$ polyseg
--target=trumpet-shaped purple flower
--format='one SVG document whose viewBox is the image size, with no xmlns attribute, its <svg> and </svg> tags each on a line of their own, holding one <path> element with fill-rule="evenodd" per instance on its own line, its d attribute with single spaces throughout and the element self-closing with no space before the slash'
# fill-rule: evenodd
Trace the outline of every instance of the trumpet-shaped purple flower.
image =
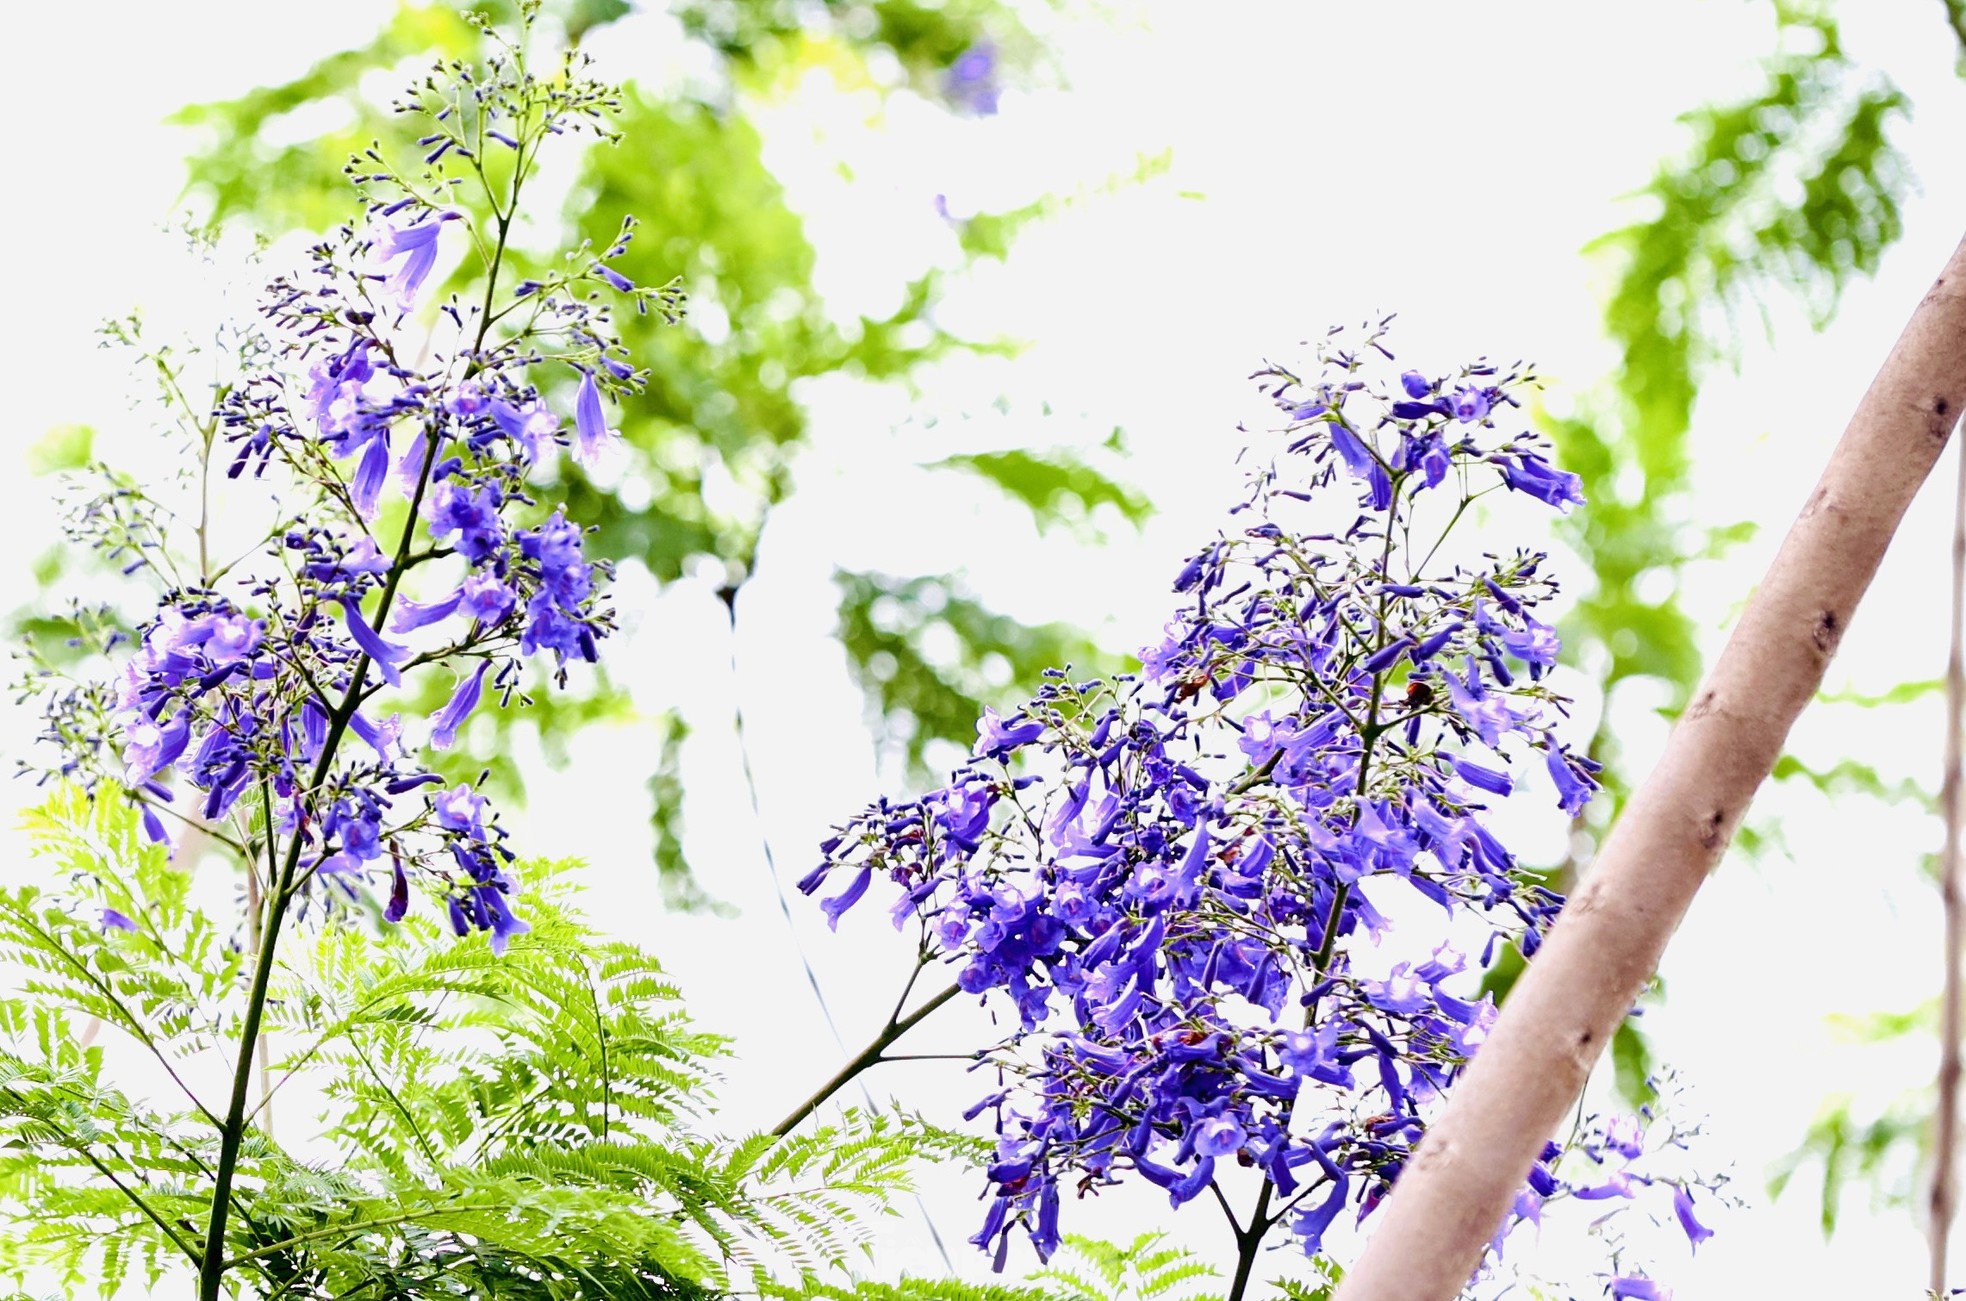
<svg viewBox="0 0 1966 1301">
<path fill-rule="evenodd" d="M 489 661 L 484 661 L 468 676 L 461 679 L 457 688 L 448 702 L 433 719 L 432 745 L 439 749 L 448 749 L 455 741 L 455 734 L 479 703 L 484 679 L 490 667 Z"/>
<path fill-rule="evenodd" d="M 351 600 L 345 600 L 341 603 L 349 635 L 374 664 L 385 681 L 391 685 L 401 685 L 400 666 L 410 655 L 408 648 L 386 641 L 373 630 L 364 618 L 357 603 Z"/>
<path fill-rule="evenodd" d="M 439 485 L 432 495 L 430 533 L 436 539 L 456 538 L 455 548 L 474 564 L 486 561 L 500 546 L 505 536 L 501 510 L 504 498 L 496 486 L 471 487 L 460 483 L 448 482 Z"/>
<path fill-rule="evenodd" d="M 1539 456 L 1528 451 L 1498 458 L 1507 485 L 1512 489 L 1537 498 L 1561 509 L 1585 504 L 1579 476 L 1555 469 Z"/>
<path fill-rule="evenodd" d="M 619 435 L 607 426 L 600 393 L 592 371 L 583 371 L 575 402 L 576 439 L 574 449 L 574 459 L 589 470 L 599 465 L 608 451 L 621 440 Z"/>
<path fill-rule="evenodd" d="M 1695 1250 L 1705 1241 L 1713 1236 L 1713 1231 L 1700 1223 L 1695 1215 L 1691 1193 L 1684 1185 L 1677 1185 L 1674 1190 L 1673 1207 L 1676 1218 L 1687 1237 L 1691 1248 Z"/>
<path fill-rule="evenodd" d="M 588 458 L 615 437 L 599 421 L 603 403 L 637 391 L 641 382 L 579 276 L 571 283 L 503 285 L 497 263 L 482 267 L 489 296 L 445 304 L 445 329 L 405 334 L 404 315 L 436 270 L 445 226 L 469 217 L 431 207 L 393 176 L 378 151 L 361 169 L 366 216 L 312 249 L 313 268 L 276 279 L 263 306 L 264 328 L 241 381 L 226 389 L 215 418 L 235 450 L 227 473 L 274 502 L 246 503 L 237 516 L 288 519 L 253 553 L 215 572 L 163 572 L 165 596 L 108 682 L 51 702 L 63 720 L 110 701 L 114 734 L 92 739 L 53 729 L 71 753 L 61 772 L 88 780 L 119 777 L 142 806 L 146 836 L 168 841 L 157 810 L 171 799 L 167 770 L 200 795 L 190 814 L 218 820 L 238 811 L 274 867 L 273 911 L 318 883 L 324 908 L 369 891 L 386 895 L 385 918 L 406 917 L 414 882 L 426 882 L 461 933 L 487 931 L 497 949 L 526 928 L 514 910 L 511 855 L 491 807 L 468 786 L 429 794 L 427 811 L 404 810 L 405 796 L 442 783 L 405 739 L 404 713 L 372 698 L 417 685 L 421 670 L 448 670 L 457 687 L 427 718 L 431 743 L 446 748 L 490 688 L 512 700 L 527 655 L 552 650 L 559 682 L 570 658 L 593 661 L 613 622 L 603 596 L 610 569 L 583 556 L 581 527 L 534 501 L 529 484 L 562 425 L 539 388 L 545 366 L 574 365 L 583 377 L 575 402 L 576 451 Z M 520 107 L 509 83 L 474 85 L 476 111 L 511 128 L 515 190 L 541 142 L 608 101 L 604 89 L 579 79 Z M 674 299 L 603 270 L 599 278 L 635 295 L 638 307 Z M 455 575 L 428 600 L 416 600 L 426 563 Z M 457 141 L 441 130 L 428 164 L 441 174 Z M 381 507 L 392 481 L 413 505 L 397 519 Z M 431 649 L 414 651 L 396 638 L 417 632 Z M 120 753 L 122 773 L 102 772 L 105 754 Z M 97 526 L 107 549 L 124 544 Z M 403 310 L 376 310 L 386 294 Z"/>
<path fill-rule="evenodd" d="M 1531 458 L 1526 437 L 1489 433 L 1517 378 L 1474 367 L 1443 386 L 1407 371 L 1389 396 L 1360 381 L 1361 352 L 1330 358 L 1332 379 L 1313 388 L 1278 370 L 1263 375 L 1290 424 L 1285 462 L 1259 467 L 1228 531 L 1193 554 L 1172 584 L 1181 604 L 1138 678 L 1078 683 L 1056 674 L 1016 713 L 984 712 L 973 757 L 942 788 L 907 803 L 881 802 L 838 829 L 800 889 L 834 888 L 821 906 L 833 926 L 882 878 L 898 891 L 892 917 L 916 922 L 967 993 L 1001 992 L 1011 1033 L 992 1051 L 1021 1083 L 986 1100 L 999 1134 L 989 1213 L 975 1242 L 1002 1257 L 1008 1235 L 1021 1225 L 1042 1254 L 1054 1239 L 1057 1192 L 1136 1176 L 1165 1189 L 1176 1206 L 1199 1194 L 1228 1156 L 1262 1171 L 1292 1209 L 1284 1223 L 1311 1253 L 1347 1204 L 1372 1213 L 1496 1015 L 1466 959 L 1445 946 L 1390 962 L 1375 953 L 1391 934 L 1379 904 L 1404 895 L 1491 930 L 1483 964 L 1509 939 L 1531 954 L 1561 902 L 1495 838 L 1471 792 L 1506 798 L 1517 791 L 1504 759 L 1531 748 L 1564 755 L 1551 733 L 1560 706 L 1536 677 L 1555 660 L 1555 635 L 1532 612 L 1555 591 L 1534 552 L 1459 564 L 1399 546 L 1430 491 L 1453 486 L 1435 521 Z M 1303 506 L 1342 476 L 1366 485 L 1351 526 L 1334 534 Z M 1580 761 L 1563 760 L 1559 804 L 1573 812 L 1592 787 Z M 1537 1215 L 1548 1196 L 1576 1195 L 1544 1165 L 1523 1206 Z M 1628 1173 L 1597 1171 L 1589 1187 L 1641 1188 Z M 1469 426 L 1456 442 L 1442 436 L 1443 416 Z"/>
<path fill-rule="evenodd" d="M 542 403 L 535 401 L 521 408 L 502 400 L 494 399 L 489 408 L 498 427 L 518 444 L 528 462 L 540 460 L 543 448 L 552 443 L 559 429 L 559 418 Z"/>
<path fill-rule="evenodd" d="M 439 249 L 438 236 L 444 223 L 458 218 L 458 214 L 450 212 L 424 213 L 420 219 L 408 225 L 386 225 L 375 240 L 375 255 L 380 263 L 397 263 L 384 278 L 385 287 L 396 296 L 400 306 L 407 309 L 434 267 Z"/>
</svg>

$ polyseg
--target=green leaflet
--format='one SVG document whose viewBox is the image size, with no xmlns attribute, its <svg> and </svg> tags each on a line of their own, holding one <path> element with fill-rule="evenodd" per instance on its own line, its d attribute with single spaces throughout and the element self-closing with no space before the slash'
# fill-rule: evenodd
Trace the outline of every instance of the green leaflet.
<svg viewBox="0 0 1966 1301">
<path fill-rule="evenodd" d="M 1069 1235 L 1049 1266 L 1033 1271 L 1021 1285 L 980 1284 L 903 1277 L 892 1283 L 857 1281 L 845 1286 L 811 1279 L 800 1285 L 768 1284 L 762 1294 L 777 1301 L 1218 1301 L 1219 1293 L 1194 1291 L 1194 1284 L 1217 1277 L 1217 1271 L 1192 1252 L 1163 1245 L 1166 1234 L 1150 1231 L 1126 1246 Z M 1290 1285 L 1277 1284 L 1288 1293 Z"/>
<path fill-rule="evenodd" d="M 712 1064 L 723 1042 L 692 1027 L 658 962 L 631 945 L 599 939 L 571 909 L 568 864 L 527 867 L 528 934 L 499 959 L 481 939 L 457 941 L 425 914 L 386 929 L 356 908 L 291 929 L 267 1005 L 275 1131 L 248 1136 L 226 1249 L 236 1272 L 264 1293 L 304 1299 L 344 1295 L 701 1298 L 773 1276 L 815 1277 L 859 1255 L 870 1217 L 907 1189 L 910 1160 L 961 1156 L 971 1145 L 905 1117 L 849 1114 L 838 1124 L 788 1139 L 719 1137 L 706 1124 Z M 242 981 L 231 916 L 209 914 L 185 872 L 144 841 L 131 807 L 61 787 L 30 818 L 49 887 L 12 886 L 0 894 L 0 963 L 28 973 L 20 997 L 0 1001 L 0 1279 L 52 1268 L 73 1287 L 172 1286 L 207 1214 L 218 1133 L 186 1058 L 236 1040 Z M 99 1046 L 79 1047 L 89 1017 L 133 1038 L 185 1091 L 124 1092 Z M 138 921 L 136 933 L 99 928 L 94 910 L 108 904 Z"/>
</svg>

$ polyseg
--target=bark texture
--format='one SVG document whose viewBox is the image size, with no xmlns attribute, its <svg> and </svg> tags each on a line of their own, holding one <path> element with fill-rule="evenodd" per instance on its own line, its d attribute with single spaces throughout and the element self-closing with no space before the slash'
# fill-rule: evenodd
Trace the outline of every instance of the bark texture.
<svg viewBox="0 0 1966 1301">
<path fill-rule="evenodd" d="M 1934 1126 L 1934 1164 L 1928 1191 L 1929 1290 L 1943 1296 L 1947 1287 L 1949 1238 L 1956 1202 L 1955 1152 L 1957 1144 L 1959 1090 L 1961 1081 L 1962 945 L 1966 945 L 1966 913 L 1962 907 L 1961 835 L 1966 804 L 1962 804 L 1962 726 L 1966 726 L 1966 599 L 1966 448 L 1960 451 L 1955 495 L 1952 546 L 1952 590 L 1941 801 L 1946 829 L 1941 858 L 1941 892 L 1944 922 L 1943 987 L 1940 1035 L 1941 1053 Z"/>
<path fill-rule="evenodd" d="M 1382 1208 L 1367 1248 L 1337 1291 L 1337 1301 L 1449 1301 L 1462 1290 L 1525 1179 L 1534 1157 L 1572 1107 L 1593 1065 L 1657 965 L 1668 939 L 1729 842 L 1757 788 L 1771 771 L 1794 720 L 1811 698 L 1908 505 L 1943 450 L 1966 397 L 1966 243 L 1962 243 L 1917 309 L 1869 389 L 1721 655 L 1675 729 L 1659 764 L 1633 797 L 1547 941 L 1507 999 L 1493 1031 Z"/>
</svg>

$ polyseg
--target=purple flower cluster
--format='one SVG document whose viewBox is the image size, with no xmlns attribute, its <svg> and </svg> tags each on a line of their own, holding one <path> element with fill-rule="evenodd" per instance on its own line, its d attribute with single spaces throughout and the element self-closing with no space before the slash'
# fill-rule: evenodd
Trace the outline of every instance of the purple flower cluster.
<svg viewBox="0 0 1966 1301">
<path fill-rule="evenodd" d="M 488 693 L 519 695 L 528 659 L 546 657 L 561 684 L 571 661 L 594 662 L 612 620 L 603 598 L 608 566 L 585 557 L 583 528 L 529 495 L 564 444 L 590 465 L 619 438 L 605 424 L 604 398 L 638 391 L 641 376 L 620 357 L 600 288 L 673 312 L 673 291 L 641 289 L 612 269 L 633 231 L 584 269 L 502 290 L 499 279 L 518 187 L 540 142 L 607 102 L 604 87 L 576 80 L 542 84 L 517 75 L 461 80 L 464 91 L 430 113 L 444 142 L 425 163 L 492 147 L 516 154 L 508 193 L 489 196 L 495 229 L 431 204 L 379 165 L 356 179 L 366 195 L 394 186 L 392 201 L 369 197 L 365 220 L 314 249 L 311 272 L 273 283 L 249 373 L 226 389 L 215 416 L 233 448 L 229 477 L 263 480 L 287 513 L 253 558 L 214 572 L 207 565 L 201 528 L 197 578 L 184 582 L 160 539 L 150 563 L 167 588 L 114 683 L 113 721 L 120 730 L 124 782 L 137 794 L 151 836 L 168 839 L 160 813 L 176 802 L 169 775 L 198 792 L 193 818 L 236 825 L 239 841 L 266 855 L 269 887 L 292 893 L 330 884 L 351 900 L 372 889 L 387 921 L 406 915 L 412 878 L 424 878 L 460 935 L 485 930 L 497 950 L 528 927 L 513 911 L 512 853 L 488 803 L 470 784 L 450 785 L 417 758 L 426 746 L 448 748 Z M 482 303 L 442 300 L 428 320 L 414 312 L 449 240 L 484 253 Z M 428 673 L 450 683 L 447 700 L 425 719 L 403 718 L 407 694 L 378 699 Z M 573 428 L 564 429 L 540 383 L 557 378 L 573 387 Z"/>
<path fill-rule="evenodd" d="M 1059 1244 L 1061 1199 L 1133 1176 L 1157 1184 L 1177 1206 L 1220 1186 L 1231 1166 L 1261 1173 L 1261 1198 L 1248 1223 L 1259 1233 L 1281 1225 L 1313 1255 L 1340 1214 L 1368 1215 L 1384 1195 L 1496 1015 L 1479 979 L 1506 941 L 1532 955 L 1561 902 L 1492 832 L 1489 808 L 1539 768 L 1569 814 L 1591 797 L 1594 766 L 1557 737 L 1565 702 L 1546 684 L 1559 642 L 1535 610 L 1556 591 L 1541 554 L 1522 551 L 1448 563 L 1441 546 L 1472 500 L 1503 487 L 1561 508 L 1582 501 L 1576 476 L 1554 469 L 1533 437 L 1496 429 L 1529 376 L 1476 364 L 1443 381 L 1408 371 L 1389 395 L 1367 379 L 1365 352 L 1380 349 L 1377 333 L 1355 352 L 1328 343 L 1317 383 L 1271 367 L 1259 376 L 1288 420 L 1281 460 L 1256 473 L 1228 531 L 1201 548 L 1176 577 L 1182 605 L 1136 677 L 1076 683 L 1057 672 L 1018 714 L 985 713 L 974 755 L 942 788 L 906 802 L 882 801 L 837 830 L 802 890 L 833 889 L 821 906 L 834 924 L 881 876 L 895 888 L 894 923 L 917 922 L 968 993 L 1002 991 L 1017 1028 L 986 1053 L 1005 1084 L 970 1111 L 993 1113 L 998 1140 L 988 1215 L 973 1241 L 1003 1260 L 1012 1228 L 1022 1225 L 1042 1256 Z M 1447 942 L 1391 960 L 1388 912 L 1431 909 L 1475 957 Z M 1531 1218 L 1556 1185 L 1531 1181 L 1517 1212 Z"/>
</svg>

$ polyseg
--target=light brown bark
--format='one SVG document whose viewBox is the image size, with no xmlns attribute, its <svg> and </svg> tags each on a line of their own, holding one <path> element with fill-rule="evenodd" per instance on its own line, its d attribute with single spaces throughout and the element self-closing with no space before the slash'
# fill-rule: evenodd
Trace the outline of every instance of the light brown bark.
<svg viewBox="0 0 1966 1301">
<path fill-rule="evenodd" d="M 1934 1126 L 1934 1161 L 1928 1193 L 1929 1290 L 1943 1296 L 1947 1286 L 1949 1237 L 1956 1201 L 1955 1157 L 1961 1076 L 1962 944 L 1966 944 L 1966 910 L 1962 895 L 1961 833 L 1966 804 L 1962 804 L 1962 726 L 1966 721 L 1966 577 L 1966 448 L 1961 448 L 1956 485 L 1952 545 L 1952 593 L 1947 674 L 1942 796 L 1945 833 L 1941 858 L 1941 892 L 1944 926 L 1943 987 L 1940 1039 L 1941 1047 Z"/>
<path fill-rule="evenodd" d="M 1658 765 L 1632 798 L 1591 870 L 1509 997 L 1495 1027 L 1379 1213 L 1367 1249 L 1340 1286 L 1336 1301 L 1448 1301 L 1461 1291 L 1525 1179 L 1534 1157 L 1573 1105 L 1593 1065 L 1656 967 L 1665 945 L 1775 762 L 1795 718 L 1819 689 L 1823 673 L 1907 506 L 1943 450 L 1966 395 L 1966 243 L 1961 244 L 1893 347 L 1721 655 L 1676 728 Z"/>
</svg>

